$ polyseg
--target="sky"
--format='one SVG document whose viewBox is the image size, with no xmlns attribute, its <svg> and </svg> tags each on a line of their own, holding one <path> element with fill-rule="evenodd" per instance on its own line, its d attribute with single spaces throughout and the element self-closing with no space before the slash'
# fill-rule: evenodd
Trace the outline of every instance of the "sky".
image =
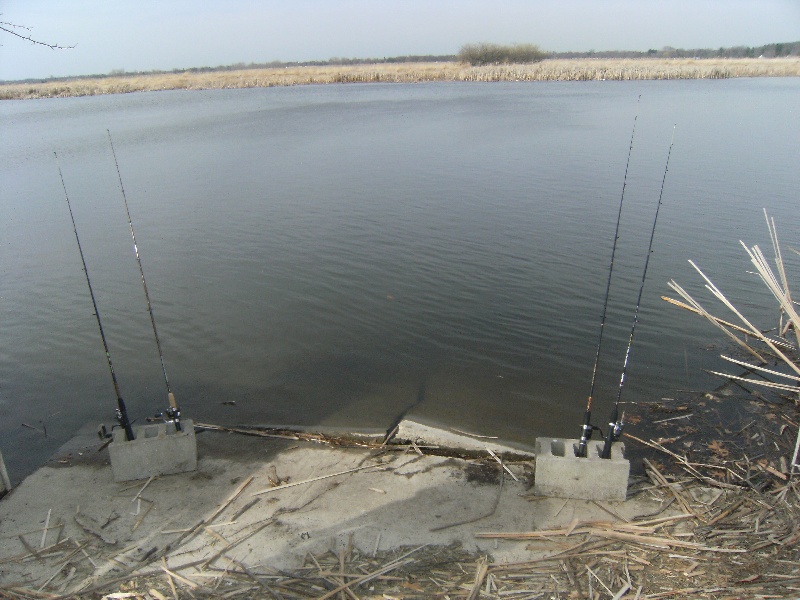
<svg viewBox="0 0 800 600">
<path fill-rule="evenodd" d="M 333 57 L 368 58 L 408 55 L 455 55 L 464 43 L 535 43 L 547 51 L 649 50 L 671 46 L 677 48 L 709 48 L 800 41 L 800 0 L 205 0 L 0 0 L 0 21 L 31 28 L 19 31 L 43 42 L 76 47 L 61 51 L 35 45 L 0 31 L 0 81 L 109 73 L 114 70 L 143 71 L 278 61 L 326 60 Z"/>
</svg>

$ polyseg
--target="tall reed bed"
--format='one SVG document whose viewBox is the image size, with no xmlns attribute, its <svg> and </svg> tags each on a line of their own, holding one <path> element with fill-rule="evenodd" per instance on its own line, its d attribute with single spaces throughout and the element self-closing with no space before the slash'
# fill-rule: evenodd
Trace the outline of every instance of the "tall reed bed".
<svg viewBox="0 0 800 600">
<path fill-rule="evenodd" d="M 474 66 L 453 62 L 425 63 L 400 63 L 365 65 L 338 65 L 255 69 L 194 73 L 145 74 L 26 83 L 0 84 L 0 99 L 26 99 L 127 93 L 138 91 L 224 89 L 320 84 L 377 82 L 404 83 L 439 81 L 548 81 L 718 79 L 738 77 L 800 77 L 800 57 L 764 59 L 553 59 L 531 64 Z"/>
<path fill-rule="evenodd" d="M 745 376 L 711 371 L 710 373 L 730 380 L 769 389 L 800 407 L 800 315 L 791 293 L 775 222 L 763 210 L 772 245 L 772 265 L 758 245 L 750 246 L 740 241 L 758 276 L 772 294 L 778 305 L 778 326 L 773 330 L 763 330 L 752 323 L 723 293 L 693 261 L 689 261 L 705 282 L 705 288 L 738 319 L 738 325 L 721 319 L 711 313 L 673 279 L 667 284 L 685 300 L 686 304 L 677 300 L 665 297 L 663 299 L 703 316 L 737 344 L 750 358 L 750 362 L 722 355 L 723 359 L 746 370 Z M 800 430 L 798 430 L 796 442 L 791 464 L 790 477 L 800 473 Z M 773 362 L 777 366 L 769 368 Z"/>
</svg>

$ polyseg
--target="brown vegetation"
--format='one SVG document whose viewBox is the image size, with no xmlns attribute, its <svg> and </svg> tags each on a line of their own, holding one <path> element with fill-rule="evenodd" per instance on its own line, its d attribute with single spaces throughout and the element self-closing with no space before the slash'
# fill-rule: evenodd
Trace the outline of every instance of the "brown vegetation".
<svg viewBox="0 0 800 600">
<path fill-rule="evenodd" d="M 25 99 L 95 95 L 180 89 L 227 89 L 317 84 L 374 82 L 405 83 L 436 81 L 556 81 L 688 79 L 718 79 L 738 77 L 800 77 L 800 57 L 766 59 L 551 59 L 532 64 L 471 66 L 455 62 L 362 64 L 358 65 L 297 66 L 292 67 L 156 74 L 143 74 L 47 81 L 39 83 L 15 83 L 0 85 L 0 99 Z"/>
</svg>

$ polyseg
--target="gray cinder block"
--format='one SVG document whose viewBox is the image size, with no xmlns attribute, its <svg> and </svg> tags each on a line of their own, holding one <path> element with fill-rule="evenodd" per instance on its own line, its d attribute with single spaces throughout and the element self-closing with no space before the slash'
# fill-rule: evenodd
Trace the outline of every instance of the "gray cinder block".
<svg viewBox="0 0 800 600">
<path fill-rule="evenodd" d="M 193 420 L 181 420 L 181 432 L 176 431 L 174 423 L 160 423 L 135 427 L 134 432 L 135 439 L 131 441 L 126 440 L 124 430 L 120 428 L 114 430 L 112 442 L 109 447 L 112 469 L 115 482 L 149 478 L 153 476 L 179 473 L 197 470 L 197 447 Z"/>
<path fill-rule="evenodd" d="M 624 444 L 618 442 L 613 444 L 610 459 L 599 458 L 604 442 L 590 440 L 587 447 L 587 457 L 579 458 L 575 456 L 575 449 L 579 443 L 578 439 L 548 438 L 537 438 L 534 489 L 535 495 L 577 499 L 622 501 L 626 500 L 630 462 L 624 458 Z"/>
</svg>

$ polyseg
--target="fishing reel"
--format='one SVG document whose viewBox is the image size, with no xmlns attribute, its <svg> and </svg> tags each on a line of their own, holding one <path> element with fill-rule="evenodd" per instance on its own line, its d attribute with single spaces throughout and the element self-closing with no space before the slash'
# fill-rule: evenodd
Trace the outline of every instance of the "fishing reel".
<svg viewBox="0 0 800 600">
<path fill-rule="evenodd" d="M 624 412 L 618 420 L 617 417 L 616 407 L 609 422 L 609 427 L 603 448 L 601 452 L 600 457 L 604 459 L 611 459 L 611 449 L 613 442 L 618 441 L 621 436 L 624 425 Z"/>
<path fill-rule="evenodd" d="M 609 426 L 613 428 L 611 433 L 613 441 L 618 441 L 621 436 L 624 425 L 624 412 L 622 418 L 618 421 L 614 423 L 610 423 Z"/>
<path fill-rule="evenodd" d="M 174 407 L 171 406 L 165 410 L 155 415 L 152 419 L 148 418 L 148 421 L 162 421 L 166 423 L 174 423 L 177 431 L 181 431 L 180 418 L 181 420 L 181 413 L 180 408 L 176 406 Z"/>
<path fill-rule="evenodd" d="M 99 438 L 104 441 L 113 438 L 113 430 L 118 427 L 126 428 L 125 418 L 121 410 L 118 407 L 115 411 L 115 417 L 117 424 L 112 426 L 111 431 L 108 430 L 105 424 L 101 423 L 98 427 L 97 433 Z"/>
<path fill-rule="evenodd" d="M 605 437 L 601 428 L 588 423 L 582 425 L 582 432 L 579 444 L 575 451 L 575 456 L 579 458 L 583 458 L 587 457 L 587 448 L 588 442 L 592 437 L 594 431 L 598 431 L 601 438 Z"/>
</svg>

